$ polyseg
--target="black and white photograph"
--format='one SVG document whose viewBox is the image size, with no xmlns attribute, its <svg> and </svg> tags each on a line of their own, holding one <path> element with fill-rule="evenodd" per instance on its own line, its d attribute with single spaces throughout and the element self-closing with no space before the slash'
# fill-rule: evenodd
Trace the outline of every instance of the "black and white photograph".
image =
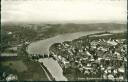
<svg viewBox="0 0 128 82">
<path fill-rule="evenodd" d="M 0 82 L 7 81 L 7 82 L 12 81 L 19 81 L 17 82 L 24 81 L 74 81 L 97 82 L 127 82 L 128 71 L 127 62 L 128 57 L 127 50 L 127 0 L 1 0 L 1 17 L 0 40 Z"/>
</svg>

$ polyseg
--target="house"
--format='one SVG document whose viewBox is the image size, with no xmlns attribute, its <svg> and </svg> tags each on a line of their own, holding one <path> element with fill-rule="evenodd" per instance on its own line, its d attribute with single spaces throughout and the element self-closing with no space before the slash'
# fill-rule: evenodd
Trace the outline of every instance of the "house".
<svg viewBox="0 0 128 82">
<path fill-rule="evenodd" d="M 114 46 L 118 44 L 116 41 L 112 40 L 113 41 L 108 40 L 107 43 L 113 45 Z"/>
<path fill-rule="evenodd" d="M 64 67 L 67 68 L 71 66 L 72 65 L 68 62 L 64 62 Z"/>
<path fill-rule="evenodd" d="M 103 78 L 106 79 L 107 79 L 107 74 L 103 74 Z"/>
<path fill-rule="evenodd" d="M 113 72 L 115 74 L 119 73 L 118 72 L 117 69 L 114 69 Z"/>
<path fill-rule="evenodd" d="M 125 71 L 125 69 L 123 68 L 118 68 L 118 71 L 122 73 L 126 72 Z"/>
<path fill-rule="evenodd" d="M 114 76 L 111 74 L 109 74 L 108 77 L 108 79 L 114 79 Z"/>
<path fill-rule="evenodd" d="M 119 79 L 122 80 L 125 78 L 123 76 L 119 76 Z"/>
</svg>

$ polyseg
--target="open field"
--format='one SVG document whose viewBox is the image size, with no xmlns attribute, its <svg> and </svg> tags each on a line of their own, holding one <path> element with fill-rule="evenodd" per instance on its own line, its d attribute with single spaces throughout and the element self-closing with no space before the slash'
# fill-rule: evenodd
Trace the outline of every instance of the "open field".
<svg viewBox="0 0 128 82">
<path fill-rule="evenodd" d="M 39 63 L 28 60 L 6 60 L 8 61 L 5 60 L 3 61 L 1 61 L 2 67 L 1 65 L 1 69 L 0 67 L 1 71 L 5 71 L 13 74 L 17 74 L 18 75 L 18 79 L 21 80 L 41 80 L 48 81 L 48 79 L 46 75 L 45 74 L 44 70 L 42 70 L 42 69 L 39 64 Z"/>
</svg>

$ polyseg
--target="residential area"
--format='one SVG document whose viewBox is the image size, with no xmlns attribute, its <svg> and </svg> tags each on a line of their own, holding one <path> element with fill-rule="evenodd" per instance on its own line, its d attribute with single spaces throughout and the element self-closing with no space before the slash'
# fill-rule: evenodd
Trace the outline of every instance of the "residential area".
<svg viewBox="0 0 128 82">
<path fill-rule="evenodd" d="M 78 39 L 71 41 L 67 41 L 60 43 L 56 43 L 51 46 L 50 51 L 50 57 L 51 57 L 58 61 L 59 65 L 61 66 L 63 70 L 63 74 L 69 79 L 67 80 L 78 80 L 97 79 L 103 79 L 118 80 L 122 80 L 126 79 L 126 75 L 127 69 L 126 71 L 127 57 L 127 44 L 126 40 L 125 35 L 119 36 L 117 36 L 122 34 L 110 33 L 104 32 L 106 33 L 102 33 L 86 36 L 82 37 Z"/>
<path fill-rule="evenodd" d="M 74 81 L 97 82 L 128 82 L 127 78 L 128 74 L 128 68 L 127 64 L 128 56 L 127 46 L 128 42 L 127 39 L 128 35 L 127 28 L 127 0 L 1 0 L 1 16 L 0 39 L 0 82 L 9 82 L 14 81 L 18 82 L 27 81 L 32 81 L 36 82 L 41 81 Z"/>
<path fill-rule="evenodd" d="M 127 69 L 126 71 L 127 65 L 126 67 L 127 61 L 127 42 L 126 37 L 127 33 L 125 32 L 120 33 L 102 32 L 90 32 L 90 34 L 87 32 L 69 33 L 61 34 L 61 36 L 53 36 L 51 33 L 52 37 L 51 38 L 44 38 L 42 35 L 43 40 L 40 38 L 41 32 L 42 34 L 41 30 L 35 30 L 26 26 L 19 25 L 19 29 L 15 29 L 18 27 L 11 25 L 13 26 L 8 26 L 4 28 L 1 34 L 2 36 L 1 44 L 0 65 L 0 80 L 5 81 L 20 80 L 18 81 L 25 80 L 30 80 L 28 81 L 34 80 L 57 81 L 61 81 L 66 80 L 64 81 L 81 80 L 90 80 L 101 79 L 106 80 L 104 79 L 111 80 L 120 80 L 122 81 L 126 79 Z M 47 29 L 47 34 L 51 29 L 53 34 L 57 31 L 52 29 L 55 27 L 50 27 L 52 28 Z M 37 29 L 40 28 L 37 25 Z M 47 52 L 47 49 L 49 53 L 44 53 Z M 28 53 L 28 50 L 32 50 L 30 51 Z M 47 36 L 48 34 L 44 36 L 48 37 Z M 59 26 L 57 29 L 60 28 Z M 48 25 L 51 26 L 53 25 Z"/>
<path fill-rule="evenodd" d="M 0 67 L 1 65 L 0 72 L 0 80 L 4 81 L 4 80 L 8 81 L 17 80 L 42 80 L 51 81 L 58 80 L 56 81 L 63 80 L 70 80 L 68 81 L 76 80 L 80 81 L 81 80 L 93 80 L 97 79 L 110 80 L 118 80 L 122 81 L 126 79 L 127 69 L 127 46 L 126 33 L 124 32 L 120 33 L 102 32 L 93 33 L 74 39 L 70 41 L 64 41 L 59 43 L 55 43 L 50 46 L 48 50 L 49 50 L 49 54 L 47 53 L 39 53 L 38 51 L 42 50 L 43 52 L 43 47 L 48 46 L 48 45 L 43 46 L 45 45 L 44 44 L 49 44 L 48 41 L 42 40 L 43 44 L 40 43 L 36 43 L 36 45 L 40 45 L 42 47 L 36 46 L 29 47 L 31 46 L 29 45 L 37 41 L 38 42 L 37 37 L 39 38 L 40 36 L 37 32 L 37 30 L 30 29 L 23 27 L 21 27 L 21 28 L 14 31 L 15 28 L 10 28 L 10 30 L 6 30 L 2 32 L 2 42 L 1 46 L 2 52 L 0 56 Z M 30 48 L 35 50 L 36 52 L 32 54 L 26 50 L 30 49 Z M 51 40 L 55 41 L 57 38 L 53 39 L 51 37 L 50 42 L 52 42 Z M 79 34 L 78 32 L 76 35 L 72 35 L 73 36 L 75 36 Z M 23 31 L 26 33 L 24 36 Z M 34 35 L 35 32 L 38 35 Z M 63 37 L 67 37 L 69 35 L 65 36 Z M 70 34 L 69 39 L 71 36 L 71 35 Z M 58 41 L 60 37 L 58 37 L 58 39 Z M 51 62 L 53 66 L 51 66 Z M 54 71 L 58 71 L 58 73 L 56 72 Z M 58 77 L 61 76 L 61 78 Z"/>
</svg>

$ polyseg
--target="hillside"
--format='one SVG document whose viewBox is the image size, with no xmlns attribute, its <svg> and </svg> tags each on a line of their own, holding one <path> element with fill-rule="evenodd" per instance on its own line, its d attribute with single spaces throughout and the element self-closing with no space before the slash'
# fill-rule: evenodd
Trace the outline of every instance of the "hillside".
<svg viewBox="0 0 128 82">
<path fill-rule="evenodd" d="M 19 28 L 20 27 L 28 28 L 33 29 L 38 33 L 38 37 L 34 37 L 38 40 L 39 39 L 44 39 L 55 36 L 60 34 L 69 33 L 79 32 L 83 31 L 81 32 L 94 31 L 112 31 L 116 30 L 120 31 L 121 30 L 125 30 L 127 29 L 127 25 L 125 24 L 109 23 L 100 23 L 80 24 L 71 23 L 61 24 L 45 24 L 41 23 L 43 24 L 8 24 L 2 25 L 2 28 L 6 31 L 17 31 Z"/>
</svg>

